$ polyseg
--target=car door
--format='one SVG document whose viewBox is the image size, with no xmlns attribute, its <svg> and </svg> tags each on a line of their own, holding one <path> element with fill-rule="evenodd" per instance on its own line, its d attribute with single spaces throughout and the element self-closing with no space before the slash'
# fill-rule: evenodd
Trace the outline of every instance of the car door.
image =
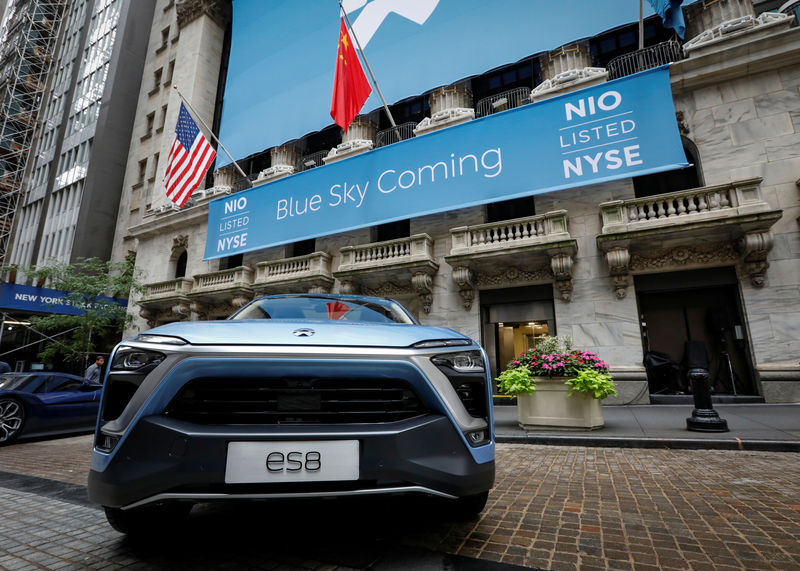
<svg viewBox="0 0 800 571">
<path fill-rule="evenodd" d="M 91 384 L 82 379 L 65 375 L 52 374 L 45 381 L 38 394 L 44 405 L 47 422 L 51 430 L 90 428 L 94 426 L 99 404 L 100 386 Z"/>
</svg>

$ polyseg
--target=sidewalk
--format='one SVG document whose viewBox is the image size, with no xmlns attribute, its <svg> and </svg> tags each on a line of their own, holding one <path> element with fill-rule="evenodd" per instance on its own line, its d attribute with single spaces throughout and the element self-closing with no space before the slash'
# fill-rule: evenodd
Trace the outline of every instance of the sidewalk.
<svg viewBox="0 0 800 571">
<path fill-rule="evenodd" d="M 494 406 L 496 442 L 562 445 L 642 448 L 748 450 L 800 452 L 800 403 L 794 404 L 761 404 L 713 405 L 721 418 L 727 421 L 730 432 L 710 433 L 689 431 L 686 427 L 686 418 L 691 416 L 693 405 L 676 405 L 603 406 L 605 424 L 603 428 L 591 431 L 566 430 L 557 428 L 527 431 L 518 426 L 516 406 Z"/>
</svg>

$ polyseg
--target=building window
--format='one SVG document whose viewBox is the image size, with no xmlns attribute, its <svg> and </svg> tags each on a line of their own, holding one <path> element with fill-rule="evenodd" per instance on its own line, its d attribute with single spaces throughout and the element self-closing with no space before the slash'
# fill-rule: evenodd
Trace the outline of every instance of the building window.
<svg viewBox="0 0 800 571">
<path fill-rule="evenodd" d="M 158 68 L 154 73 L 154 82 L 153 87 L 149 94 L 152 95 L 156 93 L 160 88 L 161 83 L 163 74 L 163 68 Z"/>
<path fill-rule="evenodd" d="M 175 64 L 175 60 L 171 60 L 168 65 L 167 76 L 164 85 L 166 86 L 164 87 L 169 87 L 172 82 L 174 73 Z"/>
<path fill-rule="evenodd" d="M 143 184 L 146 177 L 147 159 L 139 160 L 138 166 L 139 170 L 138 171 L 138 175 L 137 184 Z"/>
<path fill-rule="evenodd" d="M 156 53 L 159 53 L 166 49 L 168 45 L 170 29 L 169 26 L 161 30 L 161 42 L 160 46 L 156 49 Z"/>
<path fill-rule="evenodd" d="M 151 112 L 146 117 L 146 121 L 145 132 L 143 136 L 142 135 L 142 140 L 146 139 L 152 136 L 155 118 L 155 112 Z"/>
<path fill-rule="evenodd" d="M 181 278 L 185 277 L 186 273 L 188 256 L 186 251 L 184 250 L 177 258 L 175 262 L 175 278 Z"/>
<path fill-rule="evenodd" d="M 167 110 L 168 105 L 163 105 L 161 109 L 161 115 L 160 124 L 158 128 L 156 129 L 156 133 L 161 133 L 163 130 L 166 122 Z"/>
<path fill-rule="evenodd" d="M 239 267 L 243 265 L 243 254 L 236 254 L 236 255 L 225 257 L 220 259 L 219 270 L 227 270 Z"/>
<path fill-rule="evenodd" d="M 704 184 L 700 167 L 698 151 L 693 143 L 686 138 L 682 138 L 686 161 L 690 166 L 684 168 L 641 176 L 633 178 L 635 197 L 642 198 L 689 189 L 700 187 Z"/>
<path fill-rule="evenodd" d="M 520 198 L 491 203 L 486 206 L 486 222 L 489 223 L 526 217 L 535 215 L 535 208 L 533 196 Z"/>
<path fill-rule="evenodd" d="M 152 174 L 150 179 L 148 180 L 151 182 L 155 181 L 158 167 L 158 163 L 160 154 L 156 152 L 153 156 L 152 165 Z"/>
<path fill-rule="evenodd" d="M 295 257 L 307 255 L 314 253 L 315 249 L 315 239 L 311 239 L 299 241 L 288 245 L 287 250 L 287 257 Z"/>
<path fill-rule="evenodd" d="M 403 220 L 382 224 L 374 227 L 374 231 L 375 241 L 377 242 L 410 237 L 410 219 Z"/>
</svg>

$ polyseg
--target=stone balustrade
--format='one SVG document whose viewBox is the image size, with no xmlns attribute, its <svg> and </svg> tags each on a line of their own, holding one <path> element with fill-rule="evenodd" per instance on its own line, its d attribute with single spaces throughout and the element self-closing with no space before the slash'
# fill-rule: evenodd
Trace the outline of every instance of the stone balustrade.
<svg viewBox="0 0 800 571">
<path fill-rule="evenodd" d="M 760 186 L 760 179 L 750 179 L 723 185 L 711 186 L 643 198 L 605 202 L 600 205 L 603 223 L 602 234 L 632 231 L 642 229 L 686 224 L 696 221 L 733 217 L 772 210 L 762 196 Z"/>
<path fill-rule="evenodd" d="M 260 291 L 309 291 L 313 293 L 320 293 L 329 291 L 333 278 L 331 274 L 331 256 L 324 252 L 315 252 L 311 254 L 278 260 L 257 263 L 254 288 Z"/>
<path fill-rule="evenodd" d="M 452 244 L 451 255 L 467 254 L 485 251 L 502 249 L 519 246 L 564 240 L 570 238 L 567 228 L 567 210 L 559 210 L 540 215 L 472 226 L 459 227 L 451 230 Z"/>
<path fill-rule="evenodd" d="M 351 247 L 341 248 L 341 261 L 338 272 L 377 267 L 384 267 L 388 265 L 401 264 L 423 260 L 433 261 L 433 239 L 426 234 L 419 234 L 410 237 Z"/>
<path fill-rule="evenodd" d="M 174 279 L 145 285 L 146 290 L 142 300 L 149 300 L 168 297 L 185 295 L 192 290 L 193 280 L 188 278 L 178 278 Z"/>
<path fill-rule="evenodd" d="M 193 293 L 210 292 L 227 289 L 233 287 L 247 286 L 253 283 L 253 278 L 254 272 L 250 267 L 244 266 L 203 274 L 194 275 L 194 284 L 192 290 Z"/>
</svg>

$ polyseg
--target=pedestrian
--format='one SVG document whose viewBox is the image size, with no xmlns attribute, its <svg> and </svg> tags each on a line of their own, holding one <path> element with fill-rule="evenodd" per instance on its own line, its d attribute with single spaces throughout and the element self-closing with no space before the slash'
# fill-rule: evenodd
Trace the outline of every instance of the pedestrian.
<svg viewBox="0 0 800 571">
<path fill-rule="evenodd" d="M 0 361 L 0 374 L 11 372 L 12 369 L 8 363 L 3 361 Z"/>
<path fill-rule="evenodd" d="M 103 356 L 97 356 L 94 364 L 90 365 L 86 370 L 85 375 L 86 379 L 92 382 L 100 384 L 101 380 L 102 367 L 103 367 L 105 361 Z"/>
</svg>

